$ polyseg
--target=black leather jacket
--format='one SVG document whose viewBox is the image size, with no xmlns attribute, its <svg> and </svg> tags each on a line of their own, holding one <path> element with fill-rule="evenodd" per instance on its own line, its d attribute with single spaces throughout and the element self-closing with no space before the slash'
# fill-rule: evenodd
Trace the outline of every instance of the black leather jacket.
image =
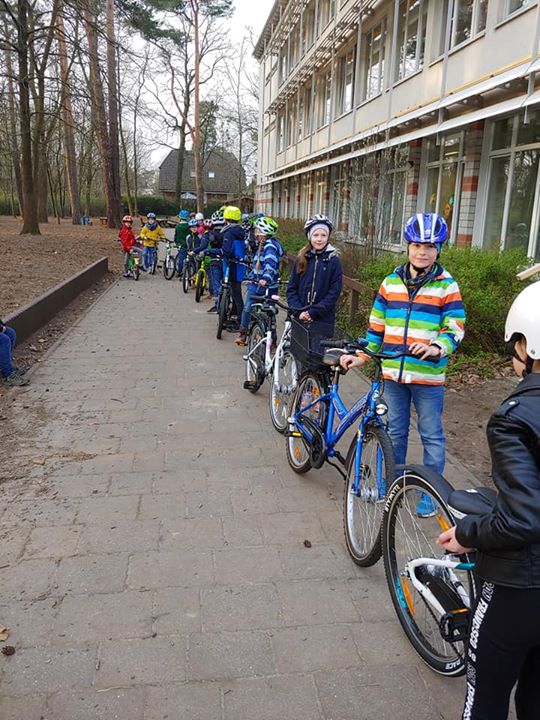
<svg viewBox="0 0 540 720">
<path fill-rule="evenodd" d="M 498 492 L 497 501 L 493 511 L 486 515 L 470 515 L 457 522 L 456 538 L 463 546 L 478 548 L 476 570 L 479 576 L 493 583 L 518 588 L 540 588 L 540 374 L 529 374 L 491 416 L 486 430 L 492 459 L 493 480 Z"/>
</svg>

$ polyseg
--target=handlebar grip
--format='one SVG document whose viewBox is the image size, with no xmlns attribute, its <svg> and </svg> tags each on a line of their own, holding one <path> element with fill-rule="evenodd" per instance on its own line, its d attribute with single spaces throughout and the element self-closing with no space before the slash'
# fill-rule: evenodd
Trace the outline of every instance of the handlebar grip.
<svg viewBox="0 0 540 720">
<path fill-rule="evenodd" d="M 320 347 L 325 348 L 339 348 L 341 349 L 345 347 L 346 343 L 342 340 L 334 340 L 330 339 L 324 340 L 324 339 L 319 342 Z"/>
</svg>

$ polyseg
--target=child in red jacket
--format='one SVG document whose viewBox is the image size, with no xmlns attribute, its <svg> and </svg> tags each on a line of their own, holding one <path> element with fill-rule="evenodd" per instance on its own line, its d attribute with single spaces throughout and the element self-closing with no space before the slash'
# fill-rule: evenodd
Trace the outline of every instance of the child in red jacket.
<svg viewBox="0 0 540 720">
<path fill-rule="evenodd" d="M 132 229 L 133 220 L 130 215 L 125 215 L 122 219 L 122 226 L 119 232 L 119 240 L 121 244 L 124 255 L 124 264 L 123 277 L 129 277 L 128 269 L 130 253 L 136 242 L 136 239 Z"/>
</svg>

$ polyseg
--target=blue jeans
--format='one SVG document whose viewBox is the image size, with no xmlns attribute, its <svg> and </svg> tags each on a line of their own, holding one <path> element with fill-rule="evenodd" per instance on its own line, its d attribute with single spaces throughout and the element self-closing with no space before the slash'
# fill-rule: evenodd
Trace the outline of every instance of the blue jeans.
<svg viewBox="0 0 540 720">
<path fill-rule="evenodd" d="M 157 247 L 149 247 L 145 246 L 143 253 L 143 262 L 145 269 L 150 269 L 153 265 L 155 256 L 157 255 Z"/>
<path fill-rule="evenodd" d="M 222 277 L 222 272 L 221 263 L 218 261 L 211 261 L 209 268 L 209 272 L 211 283 L 211 291 L 214 298 L 217 302 L 219 295 Z"/>
<path fill-rule="evenodd" d="M 12 373 L 14 369 L 12 362 L 12 356 L 16 341 L 16 333 L 13 328 L 5 326 L 3 332 L 0 332 L 0 374 L 4 377 L 6 377 Z"/>
<path fill-rule="evenodd" d="M 179 247 L 178 252 L 176 258 L 176 271 L 178 275 L 182 275 L 184 265 L 187 255 L 187 250 L 183 247 Z"/>
<path fill-rule="evenodd" d="M 256 299 L 260 299 L 264 294 L 267 288 L 256 285 L 250 285 L 247 286 L 246 296 L 244 300 L 244 305 L 240 321 L 240 327 L 247 329 L 249 325 L 251 306 Z"/>
<path fill-rule="evenodd" d="M 444 470 L 446 441 L 442 423 L 442 417 L 444 405 L 444 386 L 440 385 L 404 384 L 386 380 L 384 386 L 384 397 L 388 405 L 388 430 L 393 446 L 397 464 L 405 464 L 407 452 L 410 421 L 411 400 L 416 410 L 418 421 L 418 429 L 423 446 L 423 464 L 441 474 Z"/>
</svg>

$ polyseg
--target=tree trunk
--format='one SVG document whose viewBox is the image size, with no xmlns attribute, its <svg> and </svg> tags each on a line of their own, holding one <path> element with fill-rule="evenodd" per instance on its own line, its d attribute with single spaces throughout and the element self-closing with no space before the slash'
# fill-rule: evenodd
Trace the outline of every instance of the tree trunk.
<svg viewBox="0 0 540 720">
<path fill-rule="evenodd" d="M 48 212 L 49 190 L 49 185 L 47 181 L 48 165 L 44 147 L 40 150 L 36 148 L 35 153 L 38 157 L 34 164 L 35 168 L 35 182 L 37 186 L 38 198 L 38 218 L 40 223 L 48 223 Z"/>
<path fill-rule="evenodd" d="M 186 124 L 185 119 L 186 115 L 184 115 L 179 129 L 179 144 L 177 157 L 176 178 L 176 199 L 181 206 L 182 199 L 181 199 L 183 179 L 183 173 L 185 161 Z"/>
<path fill-rule="evenodd" d="M 122 213 L 120 176 L 119 122 L 119 106 L 116 59 L 116 46 L 114 20 L 114 0 L 106 0 L 107 53 L 108 106 L 109 130 L 109 139 L 110 153 L 109 157 L 112 189 L 113 195 L 111 199 L 113 205 L 108 214 L 108 226 L 112 228 L 119 227 Z"/>
<path fill-rule="evenodd" d="M 6 47 L 5 52 L 5 59 L 7 75 L 8 101 L 8 124 L 9 122 L 8 135 L 10 140 L 12 165 L 19 205 L 19 211 L 22 215 L 23 209 L 23 198 L 19 147 L 16 130 L 15 95 L 13 80 L 14 74 L 10 48 Z M 5 23 L 6 31 L 6 36 L 8 36 L 7 27 Z"/>
<path fill-rule="evenodd" d="M 65 154 L 65 165 L 71 205 L 72 225 L 79 225 L 81 221 L 80 204 L 80 193 L 75 146 L 73 113 L 72 108 L 72 100 L 69 76 L 69 67 L 65 39 L 65 27 L 61 9 L 57 19 L 57 38 L 59 53 L 62 87 L 61 101 L 63 116 L 64 148 Z"/>
<path fill-rule="evenodd" d="M 194 55 L 194 119 L 193 142 L 194 165 L 197 201 L 197 208 L 198 212 L 203 212 L 204 208 L 204 192 L 202 180 L 201 146 L 200 133 L 200 44 L 199 22 L 200 0 L 191 0 L 193 15 L 193 21 L 194 43 L 195 48 Z"/>
<path fill-rule="evenodd" d="M 35 192 L 32 156 L 32 140 L 29 83 L 29 70 L 28 47 L 29 42 L 28 21 L 28 0 L 19 0 L 17 11 L 17 47 L 19 78 L 19 102 L 21 145 L 21 172 L 24 214 L 21 234 L 30 234 L 39 235 L 38 210 L 37 197 Z"/>
<path fill-rule="evenodd" d="M 95 20 L 89 9 L 85 6 L 83 14 L 89 50 L 90 90 L 94 114 L 96 121 L 96 128 L 103 186 L 105 196 L 108 225 L 113 228 L 117 220 L 115 209 L 117 201 L 114 196 L 114 190 L 113 181 L 109 159 L 110 151 L 110 144 L 102 80 L 100 72 L 98 49 L 98 43 Z"/>
</svg>

